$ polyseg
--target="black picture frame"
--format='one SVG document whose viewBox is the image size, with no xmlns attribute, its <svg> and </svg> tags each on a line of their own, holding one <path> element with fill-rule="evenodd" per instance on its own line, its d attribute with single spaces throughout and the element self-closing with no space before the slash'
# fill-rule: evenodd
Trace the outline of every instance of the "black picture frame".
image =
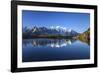
<svg viewBox="0 0 100 73">
<path fill-rule="evenodd" d="M 36 71 L 51 70 L 66 69 L 82 68 L 84 68 L 97 67 L 97 6 L 95 5 L 88 5 L 74 4 L 69 4 L 55 3 L 40 2 L 26 1 L 11 1 L 11 72 L 19 72 L 32 71 Z M 94 52 L 94 64 L 87 64 L 73 65 L 68 65 L 54 66 L 40 67 L 34 67 L 20 68 L 17 67 L 17 52 L 18 54 L 17 49 L 18 48 L 17 41 L 18 40 L 17 37 L 18 33 L 17 30 L 18 26 L 17 28 L 17 9 L 18 5 L 22 5 L 33 6 L 39 6 L 54 7 L 69 8 L 73 8 L 88 9 L 93 9 L 94 11 L 94 33 L 95 31 L 94 36 L 94 49 L 95 47 Z"/>
</svg>

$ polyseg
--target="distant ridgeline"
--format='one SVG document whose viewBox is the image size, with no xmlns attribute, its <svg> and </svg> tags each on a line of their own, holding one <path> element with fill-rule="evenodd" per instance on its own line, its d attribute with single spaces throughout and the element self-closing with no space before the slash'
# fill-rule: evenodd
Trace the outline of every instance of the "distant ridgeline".
<svg viewBox="0 0 100 73">
<path fill-rule="evenodd" d="M 25 27 L 24 29 L 23 27 L 23 37 L 24 39 L 31 38 L 72 38 L 80 34 L 75 31 L 70 29 L 71 30 L 67 30 L 64 28 L 58 27 L 60 28 L 56 27 L 58 28 L 51 28 L 41 27 L 37 27 L 29 28 Z"/>
<path fill-rule="evenodd" d="M 88 30 L 82 33 L 79 33 L 73 30 L 68 30 L 61 28 L 51 28 L 41 27 L 37 27 L 29 28 L 25 27 L 24 29 L 23 27 L 23 39 L 37 38 L 69 38 L 67 39 L 72 38 L 78 39 L 84 42 L 89 42 L 90 40 L 90 28 L 88 28 Z"/>
</svg>

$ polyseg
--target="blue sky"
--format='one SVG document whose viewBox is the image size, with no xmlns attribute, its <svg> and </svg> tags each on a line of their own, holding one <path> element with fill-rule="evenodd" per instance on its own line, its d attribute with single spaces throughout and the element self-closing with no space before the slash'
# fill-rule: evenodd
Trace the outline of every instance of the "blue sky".
<svg viewBox="0 0 100 73">
<path fill-rule="evenodd" d="M 30 27 L 36 26 L 39 27 L 45 27 L 50 28 L 48 27 L 55 26 L 53 27 L 59 26 L 64 27 L 68 29 L 72 29 L 80 33 L 81 33 L 87 30 L 90 26 L 90 14 L 88 13 L 82 13 L 68 12 L 55 12 L 41 11 L 35 11 L 23 10 L 22 13 L 22 21 L 23 27 L 27 27 L 25 26 Z"/>
</svg>

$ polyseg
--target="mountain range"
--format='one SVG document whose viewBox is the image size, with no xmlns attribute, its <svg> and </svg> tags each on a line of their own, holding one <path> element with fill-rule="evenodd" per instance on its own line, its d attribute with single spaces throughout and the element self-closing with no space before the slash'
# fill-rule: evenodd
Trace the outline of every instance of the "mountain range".
<svg viewBox="0 0 100 73">
<path fill-rule="evenodd" d="M 41 36 L 70 36 L 68 37 L 72 36 L 70 37 L 77 36 L 78 34 L 80 34 L 75 31 L 70 29 L 68 30 L 64 27 L 56 26 L 58 27 L 53 27 L 53 26 L 49 28 L 45 27 L 39 27 L 33 26 L 35 27 L 29 28 L 27 27 L 23 28 L 23 37 L 28 37 Z"/>
</svg>

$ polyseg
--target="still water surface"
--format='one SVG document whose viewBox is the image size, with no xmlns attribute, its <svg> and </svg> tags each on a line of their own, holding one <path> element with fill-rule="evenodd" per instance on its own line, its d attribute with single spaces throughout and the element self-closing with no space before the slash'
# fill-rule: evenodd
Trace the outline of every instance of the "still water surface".
<svg viewBox="0 0 100 73">
<path fill-rule="evenodd" d="M 89 59 L 90 57 L 90 46 L 86 43 L 78 40 L 72 39 L 44 39 L 40 38 L 42 39 L 25 39 L 23 40 L 22 51 L 22 61 L 25 62 L 30 62 L 45 61 L 49 61 L 64 60 L 74 60 L 85 59 Z"/>
</svg>

